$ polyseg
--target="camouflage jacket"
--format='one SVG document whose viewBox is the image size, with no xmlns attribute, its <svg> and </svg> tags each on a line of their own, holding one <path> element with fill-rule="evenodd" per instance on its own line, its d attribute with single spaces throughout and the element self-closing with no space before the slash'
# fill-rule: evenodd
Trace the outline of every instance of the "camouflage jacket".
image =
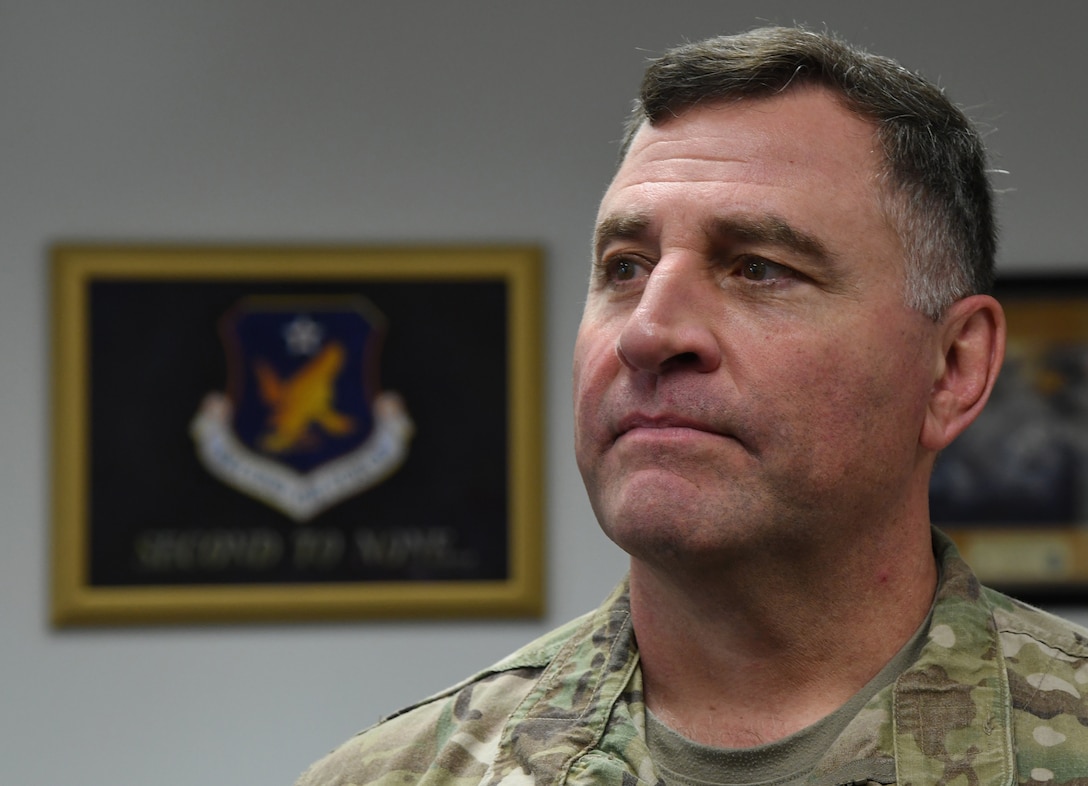
<svg viewBox="0 0 1088 786">
<path fill-rule="evenodd" d="M 928 638 L 917 661 L 865 706 L 827 752 L 808 781 L 815 785 L 873 784 L 979 786 L 1088 784 L 1088 632 L 981 586 L 946 538 L 936 536 L 944 576 L 933 611 Z M 305 773 L 297 786 L 344 786 L 366 784 L 567 784 L 571 786 L 662 784 L 645 742 L 641 676 L 625 585 L 621 585 L 600 609 L 553 632 L 461 684 L 381 722 L 343 745 Z"/>
</svg>

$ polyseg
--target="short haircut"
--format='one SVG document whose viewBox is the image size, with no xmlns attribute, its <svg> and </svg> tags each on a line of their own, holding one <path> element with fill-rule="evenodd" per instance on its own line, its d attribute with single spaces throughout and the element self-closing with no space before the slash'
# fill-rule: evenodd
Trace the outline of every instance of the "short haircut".
<svg viewBox="0 0 1088 786">
<path fill-rule="evenodd" d="M 908 305 L 938 321 L 950 304 L 965 296 L 989 291 L 993 283 L 996 231 L 984 144 L 970 120 L 935 85 L 891 59 L 867 53 L 829 34 L 797 28 L 769 27 L 731 36 L 717 37 L 676 47 L 650 62 L 625 131 L 622 156 L 643 123 L 661 124 L 698 104 L 769 97 L 797 87 L 816 86 L 831 90 L 849 111 L 874 124 L 886 160 L 881 177 L 882 206 L 903 245 L 906 258 L 906 296 Z"/>
</svg>

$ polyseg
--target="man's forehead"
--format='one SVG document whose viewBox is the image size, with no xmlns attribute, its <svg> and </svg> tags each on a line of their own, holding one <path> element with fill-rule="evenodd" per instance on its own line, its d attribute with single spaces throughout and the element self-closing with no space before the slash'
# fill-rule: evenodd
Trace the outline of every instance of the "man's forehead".
<svg viewBox="0 0 1088 786">
<path fill-rule="evenodd" d="M 857 209 L 878 203 L 885 160 L 875 133 L 875 125 L 844 108 L 829 90 L 797 90 L 783 96 L 718 103 L 693 108 L 666 122 L 640 129 L 603 197 L 598 214 L 598 224 L 614 235 L 645 227 L 657 200 L 671 193 L 684 194 L 698 212 L 724 210 L 732 194 L 743 195 L 749 204 L 728 205 L 731 211 L 749 209 L 765 195 L 773 200 L 787 191 L 808 192 L 810 202 L 821 210 L 841 200 L 843 209 Z"/>
<path fill-rule="evenodd" d="M 884 158 L 877 134 L 878 124 L 849 108 L 840 95 L 829 89 L 818 85 L 803 85 L 774 95 L 718 99 L 679 108 L 668 117 L 654 122 L 645 119 L 633 134 L 616 171 L 613 181 L 634 164 L 642 163 L 651 150 L 662 144 L 690 144 L 705 140 L 707 144 L 722 150 L 736 149 L 729 144 L 746 131 L 755 133 L 767 143 L 782 147 L 792 139 L 798 164 L 814 163 L 826 147 L 813 148 L 809 141 L 818 138 L 845 143 L 843 149 L 852 148 L 871 163 L 880 166 Z M 749 145 L 748 152 L 758 150 Z"/>
</svg>

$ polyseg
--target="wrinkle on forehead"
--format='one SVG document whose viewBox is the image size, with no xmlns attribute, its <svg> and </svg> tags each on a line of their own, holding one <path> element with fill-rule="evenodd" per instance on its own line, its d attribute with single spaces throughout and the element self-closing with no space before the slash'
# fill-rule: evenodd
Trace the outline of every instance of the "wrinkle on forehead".
<svg viewBox="0 0 1088 786">
<path fill-rule="evenodd" d="M 849 209 L 876 207 L 886 225 L 882 204 L 884 155 L 878 142 L 876 125 L 846 109 L 828 92 L 814 87 L 768 98 L 694 107 L 661 124 L 643 126 L 636 135 L 602 201 L 599 221 L 613 212 L 636 213 L 651 206 L 675 186 L 691 186 L 698 190 L 734 185 L 745 192 L 742 202 L 731 206 L 760 210 L 760 203 L 777 201 L 782 190 L 808 196 L 810 206 L 819 213 L 842 198 Z M 722 200 L 726 192 L 690 193 L 693 205 L 706 200 Z M 728 197 L 719 206 L 727 209 Z M 862 192 L 852 190 L 861 183 Z"/>
</svg>

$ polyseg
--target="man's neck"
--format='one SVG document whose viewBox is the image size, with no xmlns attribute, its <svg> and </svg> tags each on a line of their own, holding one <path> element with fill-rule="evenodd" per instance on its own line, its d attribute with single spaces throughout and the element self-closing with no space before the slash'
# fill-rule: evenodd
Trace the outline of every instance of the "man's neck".
<svg viewBox="0 0 1088 786">
<path fill-rule="evenodd" d="M 632 559 L 631 606 L 642 666 L 648 708 L 667 725 L 695 742 L 721 747 L 749 747 L 781 739 L 808 726 L 842 706 L 892 659 L 927 617 L 936 587 L 937 572 L 927 529 L 924 537 L 894 550 L 866 554 L 867 549 L 829 561 L 822 557 L 811 574 L 797 566 L 756 564 L 751 559 L 719 571 L 676 571 Z"/>
</svg>

